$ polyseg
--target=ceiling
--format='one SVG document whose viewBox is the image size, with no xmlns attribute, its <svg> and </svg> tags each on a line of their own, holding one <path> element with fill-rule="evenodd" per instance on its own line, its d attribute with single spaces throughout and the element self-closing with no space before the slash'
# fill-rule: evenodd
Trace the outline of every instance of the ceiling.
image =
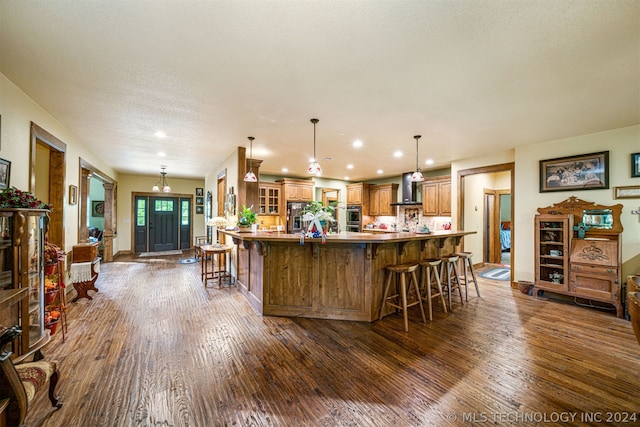
<svg viewBox="0 0 640 427">
<path fill-rule="evenodd" d="M 203 178 L 241 146 L 249 147 L 247 136 L 254 136 L 253 157 L 263 160 L 260 172 L 283 176 L 304 176 L 313 151 L 313 118 L 320 119 L 316 129 L 317 155 L 326 177 L 356 181 L 400 174 L 416 168 L 416 134 L 423 135 L 419 142 L 420 167 L 424 170 L 448 167 L 451 162 L 517 146 L 640 124 L 640 1 L 520 1 L 486 0 L 432 1 L 420 0 L 228 1 L 0 0 L 0 71 L 54 117 L 109 166 L 121 173 L 153 175 L 165 164 L 168 177 Z M 163 140 L 153 135 L 158 129 L 167 133 Z M 364 144 L 358 149 L 351 145 L 357 138 Z M 430 157 L 434 165 L 423 164 Z"/>
</svg>

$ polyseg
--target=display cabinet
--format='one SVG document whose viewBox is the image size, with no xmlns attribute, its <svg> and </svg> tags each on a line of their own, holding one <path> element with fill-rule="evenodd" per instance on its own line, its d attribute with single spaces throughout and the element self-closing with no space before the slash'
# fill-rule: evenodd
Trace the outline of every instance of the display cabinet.
<svg viewBox="0 0 640 427">
<path fill-rule="evenodd" d="M 27 353 L 32 349 L 38 347 L 39 343 L 49 336 L 45 335 L 44 320 L 44 277 L 43 260 L 44 220 L 49 210 L 37 209 L 0 209 L 0 290 L 19 289 L 28 289 L 28 297 L 18 303 L 17 318 L 10 319 L 21 326 L 23 332 L 15 349 L 17 355 Z"/>
<path fill-rule="evenodd" d="M 540 289 L 584 299 L 586 304 L 597 302 L 609 304 L 615 308 L 617 317 L 623 317 L 623 284 L 621 278 L 621 238 L 623 229 L 620 220 L 622 204 L 608 206 L 596 204 L 572 197 L 566 200 L 548 207 L 538 209 L 539 215 L 536 215 L 536 280 L 534 292 Z M 552 242 L 550 233 L 563 241 Z M 559 283 L 552 279 L 563 275 Z"/>
<path fill-rule="evenodd" d="M 273 183 L 261 182 L 259 188 L 259 215 L 279 215 L 280 197 L 280 184 Z"/>
</svg>

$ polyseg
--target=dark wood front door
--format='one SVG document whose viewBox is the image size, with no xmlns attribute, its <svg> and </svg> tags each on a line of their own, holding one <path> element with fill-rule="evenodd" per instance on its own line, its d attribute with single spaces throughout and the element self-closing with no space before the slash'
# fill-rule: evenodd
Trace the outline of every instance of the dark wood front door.
<svg viewBox="0 0 640 427">
<path fill-rule="evenodd" d="M 151 197 L 149 205 L 149 250 L 154 252 L 159 251 L 177 250 L 179 246 L 178 234 L 179 226 L 179 199 L 174 197 Z"/>
</svg>

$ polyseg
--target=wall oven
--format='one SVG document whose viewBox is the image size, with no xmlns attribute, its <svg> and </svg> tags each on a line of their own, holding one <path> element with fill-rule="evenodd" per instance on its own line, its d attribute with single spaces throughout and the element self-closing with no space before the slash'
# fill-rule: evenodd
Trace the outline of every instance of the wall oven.
<svg viewBox="0 0 640 427">
<path fill-rule="evenodd" d="M 361 206 L 349 205 L 346 209 L 346 231 L 355 232 L 362 232 L 362 210 Z"/>
</svg>

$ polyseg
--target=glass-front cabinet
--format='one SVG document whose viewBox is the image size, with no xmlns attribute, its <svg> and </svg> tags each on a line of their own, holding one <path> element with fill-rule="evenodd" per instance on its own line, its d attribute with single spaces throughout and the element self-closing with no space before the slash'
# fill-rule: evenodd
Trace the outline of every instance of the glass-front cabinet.
<svg viewBox="0 0 640 427">
<path fill-rule="evenodd" d="M 11 326 L 19 323 L 23 331 L 18 346 L 14 351 L 17 355 L 26 353 L 39 344 L 41 340 L 45 339 L 44 316 L 44 275 L 43 262 L 44 230 L 45 218 L 48 211 L 40 209 L 0 209 L 0 290 L 24 288 L 29 289 L 28 298 L 23 299 L 15 313 L 5 313 L 0 316 L 3 326 Z"/>
</svg>

